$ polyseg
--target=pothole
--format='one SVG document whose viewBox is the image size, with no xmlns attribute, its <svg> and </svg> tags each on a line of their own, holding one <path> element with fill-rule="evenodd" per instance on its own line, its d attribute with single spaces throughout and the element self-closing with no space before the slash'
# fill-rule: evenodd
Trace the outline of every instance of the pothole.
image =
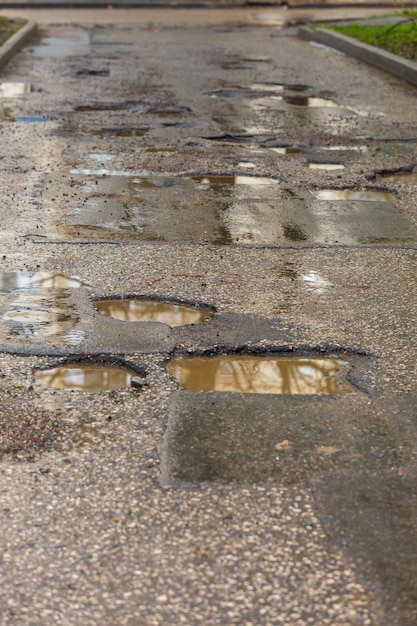
<svg viewBox="0 0 417 626">
<path fill-rule="evenodd" d="M 264 82 L 266 83 L 254 83 L 249 85 L 249 89 L 256 91 L 260 91 L 278 93 L 282 92 L 286 90 L 298 92 L 302 92 L 308 90 L 309 86 L 302 84 L 280 83 Z"/>
<path fill-rule="evenodd" d="M 16 117 L 16 121 L 22 123 L 42 123 L 50 121 L 50 118 L 46 116 L 38 116 L 22 115 L 24 116 L 20 116 Z"/>
<path fill-rule="evenodd" d="M 298 146 L 272 146 L 267 148 L 269 149 L 269 150 L 281 155 L 290 155 L 304 153 L 305 151 L 306 150 L 302 147 Z"/>
<path fill-rule="evenodd" d="M 57 289 L 62 289 L 86 287 L 92 286 L 89 283 L 76 276 L 68 276 L 59 273 L 39 272 L 31 276 L 25 272 L 21 271 L 0 272 L 0 292 L 9 292 L 17 290 L 29 291 L 33 293 L 40 288 Z"/>
<path fill-rule="evenodd" d="M 409 184 L 413 184 L 417 183 L 417 171 L 411 172 L 400 171 L 395 173 L 385 174 L 379 177 L 386 182 L 391 182 Z"/>
<path fill-rule="evenodd" d="M 321 190 L 311 191 L 312 195 L 318 199 L 328 201 L 349 201 L 372 202 L 379 202 L 392 203 L 396 200 L 395 195 L 387 192 L 367 190 L 360 191 L 337 189 L 323 189 Z"/>
<path fill-rule="evenodd" d="M 310 163 L 306 163 L 306 166 L 311 169 L 317 170 L 332 171 L 339 171 L 344 169 L 346 167 L 342 164 L 330 163 L 326 163 L 308 162 Z"/>
<path fill-rule="evenodd" d="M 7 334 L 13 337 L 20 336 L 40 339 L 52 336 L 65 345 L 75 346 L 80 344 L 83 339 L 83 331 L 79 328 L 80 318 L 71 300 L 70 294 L 72 289 L 90 286 L 77 277 L 69 277 L 62 274 L 54 274 L 43 272 L 30 276 L 24 272 L 5 272 L 0 275 L 0 292 L 13 294 L 13 299 L 7 303 L 7 308 L 2 317 L 2 321 L 7 330 Z"/>
<path fill-rule="evenodd" d="M 127 128 L 124 127 L 120 128 L 109 128 L 91 129 L 86 133 L 91 136 L 116 136 L 128 138 L 135 137 L 143 137 L 148 132 L 149 128 L 143 128 L 139 127 Z"/>
<path fill-rule="evenodd" d="M 99 312 L 116 319 L 133 322 L 158 322 L 166 324 L 172 327 L 182 326 L 201 323 L 207 321 L 212 317 L 213 313 L 212 309 L 199 309 L 184 305 L 170 302 L 166 302 L 150 299 L 108 299 L 95 302 Z"/>
<path fill-rule="evenodd" d="M 313 358 L 239 355 L 224 355 L 215 357 L 191 357 L 171 361 L 168 365 L 168 371 L 183 388 L 189 391 L 217 391 L 243 393 L 307 395 L 338 394 L 353 393 L 353 388 L 341 378 L 348 368 L 349 364 L 342 360 L 331 358 Z"/>
<path fill-rule="evenodd" d="M 31 92 L 32 90 L 32 86 L 30 83 L 20 82 L 2 82 L 0 85 L 0 98 L 5 99 L 13 99 L 21 97 Z"/>
<path fill-rule="evenodd" d="M 201 176 L 193 176 L 192 180 L 205 185 L 248 185 L 252 186 L 267 185 L 275 185 L 279 184 L 279 181 L 275 179 L 265 177 L 261 177 L 238 175 L 227 175 L 223 176 L 213 175 L 203 175 Z"/>
<path fill-rule="evenodd" d="M 39 371 L 36 374 L 36 382 L 44 386 L 53 388 L 87 392 L 98 392 L 109 391 L 134 386 L 139 387 L 143 385 L 144 379 L 135 372 L 126 368 L 109 365 L 76 363 L 78 364 L 70 364 L 47 370 Z"/>
<path fill-rule="evenodd" d="M 75 112 L 93 112 L 112 111 L 116 111 L 124 109 L 128 106 L 126 103 L 97 103 L 93 104 L 78 105 L 74 109 Z"/>
<path fill-rule="evenodd" d="M 314 108 L 318 107 L 339 108 L 343 108 L 333 100 L 325 98 L 313 97 L 299 96 L 285 95 L 287 96 L 282 96 L 282 100 L 286 103 L 294 106 Z"/>
<path fill-rule="evenodd" d="M 33 54 L 38 57 L 54 59 L 71 55 L 85 55 L 85 47 L 87 47 L 89 43 L 89 32 L 79 31 L 75 39 L 52 37 L 43 37 L 40 44 L 32 48 Z"/>
</svg>

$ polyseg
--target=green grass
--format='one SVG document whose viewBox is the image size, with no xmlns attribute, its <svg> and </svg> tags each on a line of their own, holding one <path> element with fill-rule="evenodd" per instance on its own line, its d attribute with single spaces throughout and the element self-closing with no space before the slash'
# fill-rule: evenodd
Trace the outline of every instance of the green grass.
<svg viewBox="0 0 417 626">
<path fill-rule="evenodd" d="M 396 24 L 373 25 L 357 24 L 352 24 L 341 26 L 327 25 L 325 27 L 368 44 L 376 46 L 392 53 L 414 61 L 417 61 L 417 10 L 407 12 L 403 12 L 396 16 L 405 17 L 403 22 Z"/>
<path fill-rule="evenodd" d="M 0 46 L 8 39 L 20 29 L 26 22 L 26 20 L 20 19 L 9 19 L 4 17 L 0 17 Z"/>
</svg>

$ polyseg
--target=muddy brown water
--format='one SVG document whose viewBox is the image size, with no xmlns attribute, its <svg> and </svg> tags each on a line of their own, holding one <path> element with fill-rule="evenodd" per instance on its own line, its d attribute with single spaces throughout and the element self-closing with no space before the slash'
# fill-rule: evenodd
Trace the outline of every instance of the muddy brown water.
<svg viewBox="0 0 417 626">
<path fill-rule="evenodd" d="M 60 389 L 72 390 L 88 392 L 96 392 L 109 391 L 132 386 L 132 382 L 138 375 L 131 370 L 118 367 L 101 365 L 81 364 L 68 365 L 42 371 L 36 372 L 36 381 L 40 384 L 44 386 Z"/>
<path fill-rule="evenodd" d="M 185 389 L 191 391 L 224 391 L 244 393 L 271 394 L 320 394 L 351 393 L 354 389 L 340 378 L 341 373 L 346 370 L 348 366 L 346 362 L 336 359 L 286 357 L 237 355 L 225 355 L 217 357 L 194 357 L 175 360 L 168 364 L 168 370 L 178 383 Z"/>
<path fill-rule="evenodd" d="M 100 312 L 106 315 L 120 320 L 138 322 L 158 322 L 166 324 L 172 327 L 201 323 L 210 319 L 213 313 L 209 310 L 200 310 L 179 304 L 146 299 L 109 299 L 96 302 L 96 306 Z"/>
</svg>

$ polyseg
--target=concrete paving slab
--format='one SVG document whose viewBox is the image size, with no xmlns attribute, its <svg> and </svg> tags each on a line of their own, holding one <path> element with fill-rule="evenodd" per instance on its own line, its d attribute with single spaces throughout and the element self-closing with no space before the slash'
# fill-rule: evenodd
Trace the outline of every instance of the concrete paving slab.
<svg viewBox="0 0 417 626">
<path fill-rule="evenodd" d="M 392 465 L 396 456 L 391 443 L 386 421 L 376 412 L 366 396 L 354 395 L 326 397 L 235 394 L 224 392 L 179 392 L 173 400 L 163 446 L 162 461 L 162 483 L 169 484 L 211 482 L 305 484 L 317 477 L 327 477 L 354 466 L 371 472 Z"/>
</svg>

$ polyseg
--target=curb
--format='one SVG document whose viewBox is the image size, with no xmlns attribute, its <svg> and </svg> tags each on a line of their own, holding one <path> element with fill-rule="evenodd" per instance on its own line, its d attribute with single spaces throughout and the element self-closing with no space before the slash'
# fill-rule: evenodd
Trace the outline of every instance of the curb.
<svg viewBox="0 0 417 626">
<path fill-rule="evenodd" d="M 14 54 L 20 50 L 28 41 L 36 31 L 37 25 L 35 21 L 30 21 L 21 28 L 0 47 L 0 68 L 4 67 Z"/>
<path fill-rule="evenodd" d="M 335 48 L 360 60 L 375 66 L 388 72 L 416 86 L 417 86 L 417 63 L 408 60 L 370 45 L 363 43 L 341 34 L 323 29 L 316 29 L 312 30 L 305 27 L 298 28 L 298 35 L 301 39 L 310 40 Z"/>
</svg>

